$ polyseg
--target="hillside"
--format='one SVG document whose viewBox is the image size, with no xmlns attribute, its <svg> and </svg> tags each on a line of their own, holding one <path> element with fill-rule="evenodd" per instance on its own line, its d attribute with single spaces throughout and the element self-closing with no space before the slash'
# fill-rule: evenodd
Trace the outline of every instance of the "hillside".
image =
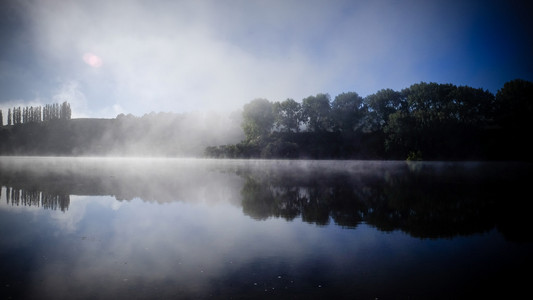
<svg viewBox="0 0 533 300">
<path fill-rule="evenodd" d="M 200 156 L 208 145 L 224 143 L 228 141 L 237 142 L 242 139 L 242 131 L 239 126 L 239 120 L 231 120 L 227 117 L 213 114 L 187 114 L 154 113 L 139 117 L 119 115 L 116 119 L 105 119 L 85 118 L 65 120 L 58 119 L 39 123 L 28 123 L 5 126 L 0 127 L 0 155 L 53 155 L 74 156 L 85 155 L 172 156 Z"/>
</svg>

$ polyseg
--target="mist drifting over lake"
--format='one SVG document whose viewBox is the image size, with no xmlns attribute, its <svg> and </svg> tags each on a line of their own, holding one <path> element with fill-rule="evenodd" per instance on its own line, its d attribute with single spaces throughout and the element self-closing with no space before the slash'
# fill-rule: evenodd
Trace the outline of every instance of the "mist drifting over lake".
<svg viewBox="0 0 533 300">
<path fill-rule="evenodd" d="M 203 1 L 129 0 L 105 1 L 5 0 L 0 5 L 0 294 L 7 299 L 470 299 L 500 294 L 513 299 L 528 293 L 533 245 L 528 195 L 531 170 L 533 97 L 533 8 L 524 1 L 363 1 L 341 0 Z"/>
</svg>

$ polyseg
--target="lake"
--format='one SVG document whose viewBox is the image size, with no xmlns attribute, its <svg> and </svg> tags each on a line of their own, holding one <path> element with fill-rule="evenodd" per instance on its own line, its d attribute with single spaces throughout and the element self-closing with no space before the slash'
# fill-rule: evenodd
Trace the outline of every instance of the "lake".
<svg viewBox="0 0 533 300">
<path fill-rule="evenodd" d="M 529 293 L 533 246 L 530 204 L 531 164 L 495 162 L 316 161 L 296 160 L 211 160 L 205 159 L 0 157 L 0 291 L 5 299 L 319 299 L 447 299 L 474 298 L 501 293 L 507 298 Z"/>
</svg>

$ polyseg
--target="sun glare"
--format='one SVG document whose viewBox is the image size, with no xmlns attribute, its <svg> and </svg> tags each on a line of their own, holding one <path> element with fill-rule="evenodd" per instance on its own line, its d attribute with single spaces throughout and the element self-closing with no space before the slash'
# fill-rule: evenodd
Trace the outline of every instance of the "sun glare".
<svg viewBox="0 0 533 300">
<path fill-rule="evenodd" d="M 92 53 L 86 53 L 83 55 L 83 59 L 85 63 L 92 67 L 98 68 L 98 67 L 102 66 L 103 63 L 101 58 L 98 56 Z"/>
</svg>

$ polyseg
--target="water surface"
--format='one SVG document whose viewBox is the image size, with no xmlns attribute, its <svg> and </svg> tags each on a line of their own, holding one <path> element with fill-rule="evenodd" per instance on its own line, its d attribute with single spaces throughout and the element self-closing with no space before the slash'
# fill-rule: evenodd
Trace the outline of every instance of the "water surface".
<svg viewBox="0 0 533 300">
<path fill-rule="evenodd" d="M 518 163 L 436 162 L 221 160 L 179 159 L 71 158 L 2 157 L 0 161 L 0 287 L 2 294 L 15 299 L 101 299 L 120 298 L 147 299 L 248 299 L 252 298 L 323 299 L 410 299 L 465 298 L 500 292 L 515 296 L 528 290 L 528 273 L 531 269 L 533 242 L 527 207 L 530 196 L 528 184 L 531 165 Z"/>
</svg>

